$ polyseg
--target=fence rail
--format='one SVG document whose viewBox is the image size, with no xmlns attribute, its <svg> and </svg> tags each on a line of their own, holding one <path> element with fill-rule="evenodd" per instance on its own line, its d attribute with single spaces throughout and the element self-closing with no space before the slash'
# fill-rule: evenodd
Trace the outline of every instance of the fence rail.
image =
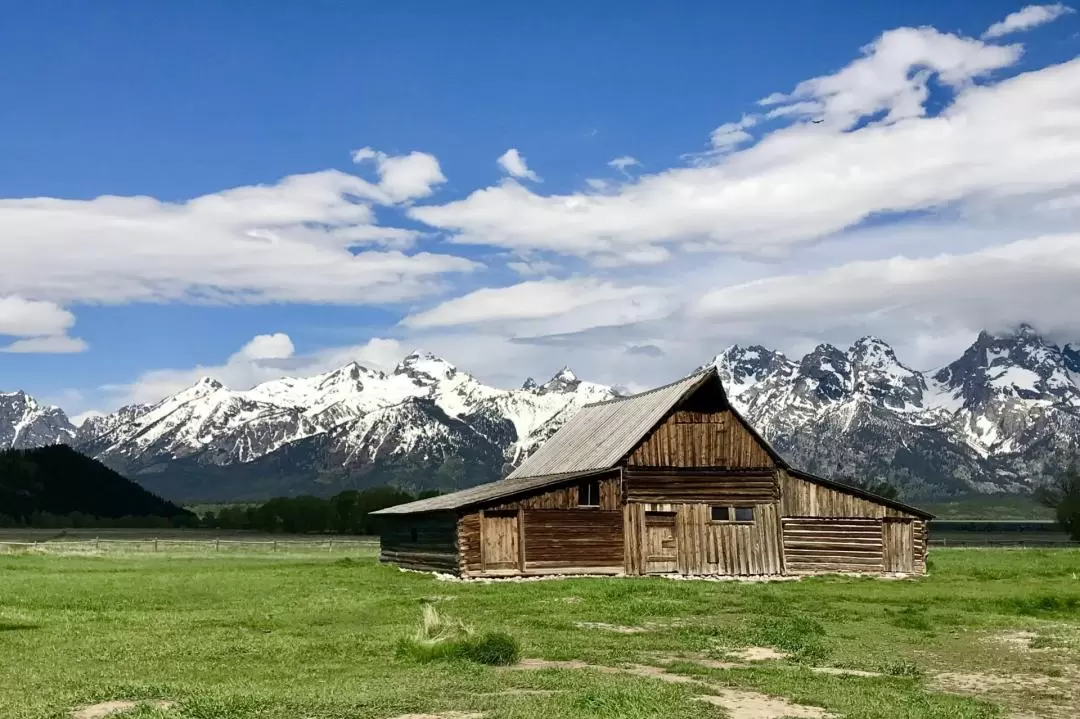
<svg viewBox="0 0 1080 719">
<path fill-rule="evenodd" d="M 1062 548 L 1075 547 L 1080 548 L 1080 543 L 1073 542 L 1066 539 L 980 539 L 976 538 L 970 539 L 955 539 L 939 538 L 941 539 L 929 539 L 928 546 L 945 548 L 950 547 L 1043 547 L 1050 548 L 1057 547 Z"/>
<path fill-rule="evenodd" d="M 45 550 L 84 550 L 105 551 L 111 548 L 128 548 L 152 553 L 175 549 L 190 548 L 218 552 L 247 547 L 273 552 L 284 551 L 321 551 L 332 552 L 368 551 L 379 548 L 378 538 L 348 540 L 336 539 L 273 539 L 269 540 L 209 538 L 205 539 L 143 538 L 93 538 L 89 539 L 51 539 L 35 541 L 14 541 L 0 539 L 0 550 L 19 548 Z"/>
</svg>

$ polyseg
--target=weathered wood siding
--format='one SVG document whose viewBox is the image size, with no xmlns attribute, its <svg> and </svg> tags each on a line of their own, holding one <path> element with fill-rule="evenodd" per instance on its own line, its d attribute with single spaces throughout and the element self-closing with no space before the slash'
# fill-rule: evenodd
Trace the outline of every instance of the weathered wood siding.
<svg viewBox="0 0 1080 719">
<path fill-rule="evenodd" d="M 709 411 L 678 410 L 673 412 L 644 439 L 628 457 L 626 463 L 627 467 L 689 467 L 738 468 L 771 468 L 775 464 L 764 447 L 729 410 Z"/>
<path fill-rule="evenodd" d="M 914 519 L 914 515 L 841 491 L 793 476 L 784 470 L 778 470 L 781 502 L 780 508 L 782 517 L 858 517 L 865 518 L 908 517 Z"/>
<path fill-rule="evenodd" d="M 481 564 L 484 571 L 521 571 L 521 523 L 520 510 L 502 511 L 493 512 L 485 510 L 481 514 Z"/>
<path fill-rule="evenodd" d="M 523 511 L 524 527 L 524 570 L 567 568 L 600 568 L 621 572 L 624 562 L 623 512 L 619 510 L 607 510 L 583 508 L 568 509 L 532 509 Z"/>
<path fill-rule="evenodd" d="M 711 503 L 629 503 L 626 509 L 626 573 L 631 574 L 662 573 L 672 571 L 688 575 L 725 575 L 744 576 L 777 575 L 784 573 L 779 514 L 776 503 L 753 504 L 754 521 L 745 523 L 712 522 L 711 517 Z M 674 544 L 674 566 L 669 566 L 668 547 L 663 546 L 668 539 L 664 518 L 665 512 L 672 515 L 671 539 Z"/>
<path fill-rule="evenodd" d="M 884 555 L 884 571 L 888 572 L 911 573 L 915 571 L 915 554 L 914 529 L 912 520 L 900 519 L 884 519 L 882 526 L 882 539 Z"/>
<path fill-rule="evenodd" d="M 485 508 L 491 510 L 534 509 L 568 509 L 578 507 L 578 485 L 583 479 L 536 494 L 523 497 Z M 600 509 L 607 510 L 621 509 L 621 486 L 619 476 L 614 474 L 599 479 L 600 495 Z"/>
<path fill-rule="evenodd" d="M 401 567 L 410 569 L 456 573 L 458 569 L 457 526 L 456 516 L 451 512 L 410 515 L 388 515 L 382 518 L 380 536 L 381 551 L 380 561 L 394 563 Z"/>
<path fill-rule="evenodd" d="M 786 574 L 803 574 L 821 572 L 853 572 L 881 573 L 884 569 L 883 532 L 881 519 L 864 518 L 803 517 L 799 518 L 784 517 L 782 521 L 783 549 Z"/>
<path fill-rule="evenodd" d="M 672 503 L 703 502 L 739 504 L 755 504 L 775 501 L 778 495 L 778 484 L 774 471 L 745 471 L 705 470 L 658 468 L 626 468 L 624 473 L 627 501 Z"/>
</svg>

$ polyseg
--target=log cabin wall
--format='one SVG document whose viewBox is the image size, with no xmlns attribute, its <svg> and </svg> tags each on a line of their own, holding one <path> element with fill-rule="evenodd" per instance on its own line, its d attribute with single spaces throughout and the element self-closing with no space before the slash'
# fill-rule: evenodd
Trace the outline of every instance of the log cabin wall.
<svg viewBox="0 0 1080 719">
<path fill-rule="evenodd" d="M 617 470 L 611 474 L 584 478 L 540 492 L 464 512 L 458 521 L 458 545 L 460 549 L 460 574 L 467 576 L 522 574 L 585 573 L 622 573 L 624 562 L 622 485 Z M 579 484 L 594 480 L 598 486 L 599 506 L 579 506 Z M 517 564 L 510 568 L 505 561 L 508 548 L 517 547 L 520 553 Z M 517 538 L 502 536 L 516 529 Z M 516 522 L 508 520 L 511 514 L 517 516 Z"/>
<path fill-rule="evenodd" d="M 884 571 L 883 533 L 881 520 L 870 518 L 809 517 L 795 518 L 783 517 L 782 523 L 785 570 L 787 574 L 809 574 L 825 572 L 854 572 L 879 573 Z"/>
<path fill-rule="evenodd" d="M 757 439 L 729 410 L 699 411 L 681 409 L 673 412 L 640 443 L 626 460 L 626 467 L 740 468 L 773 468 L 775 464 L 769 454 Z"/>
<path fill-rule="evenodd" d="M 426 571 L 458 573 L 457 517 L 451 512 L 392 516 L 384 517 L 380 536 L 381 550 L 380 561 L 395 563 L 404 568 Z"/>
<path fill-rule="evenodd" d="M 909 514 L 900 510 L 794 476 L 784 470 L 778 470 L 781 501 L 781 516 L 786 517 L 858 517 L 869 518 L 902 517 L 916 519 L 915 515 Z"/>
</svg>

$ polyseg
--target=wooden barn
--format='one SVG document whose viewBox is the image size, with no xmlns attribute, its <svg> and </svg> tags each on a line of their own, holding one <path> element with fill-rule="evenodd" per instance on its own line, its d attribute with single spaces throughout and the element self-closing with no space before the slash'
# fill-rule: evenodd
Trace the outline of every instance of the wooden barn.
<svg viewBox="0 0 1080 719">
<path fill-rule="evenodd" d="M 407 568 L 451 573 L 467 577 L 572 574 L 646 575 L 655 574 L 764 576 L 840 572 L 924 574 L 928 512 L 795 469 L 782 459 L 729 403 L 714 368 L 643 393 L 586 406 L 504 480 L 382 510 L 381 560 Z"/>
</svg>

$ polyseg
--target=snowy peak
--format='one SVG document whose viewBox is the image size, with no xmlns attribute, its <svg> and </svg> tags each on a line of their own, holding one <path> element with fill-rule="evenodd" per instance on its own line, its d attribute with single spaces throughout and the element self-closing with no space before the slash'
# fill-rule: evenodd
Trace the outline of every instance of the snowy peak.
<svg viewBox="0 0 1080 719">
<path fill-rule="evenodd" d="M 76 430 L 63 411 L 56 407 L 39 404 L 34 398 L 22 391 L 9 393 L 0 393 L 0 449 L 23 449 L 59 443 L 68 443 L 73 440 Z"/>
<path fill-rule="evenodd" d="M 458 372 L 456 367 L 447 361 L 429 352 L 416 350 L 405 357 L 394 369 L 394 374 L 404 375 L 424 384 L 449 379 Z"/>
<path fill-rule="evenodd" d="M 701 370 L 711 365 L 716 367 L 724 387 L 729 397 L 736 398 L 768 378 L 775 376 L 790 377 L 797 369 L 797 365 L 789 360 L 781 353 L 773 351 L 759 345 L 744 348 L 736 344 L 729 347 L 714 357 L 712 361 L 702 366 Z"/>
<path fill-rule="evenodd" d="M 852 364 L 847 355 L 831 344 L 821 344 L 803 358 L 799 365 L 799 380 L 824 401 L 838 401 L 851 391 Z"/>
<path fill-rule="evenodd" d="M 542 385 L 538 390 L 542 392 L 571 392 L 577 389 L 581 382 L 573 371 L 568 367 L 564 366 L 549 380 Z"/>
<path fill-rule="evenodd" d="M 855 342 L 847 353 L 852 373 L 852 391 L 858 396 L 878 406 L 886 407 L 895 411 L 910 412 L 922 409 L 927 385 L 923 376 L 900 362 L 891 346 L 883 340 L 873 337 L 863 337 Z"/>
</svg>

